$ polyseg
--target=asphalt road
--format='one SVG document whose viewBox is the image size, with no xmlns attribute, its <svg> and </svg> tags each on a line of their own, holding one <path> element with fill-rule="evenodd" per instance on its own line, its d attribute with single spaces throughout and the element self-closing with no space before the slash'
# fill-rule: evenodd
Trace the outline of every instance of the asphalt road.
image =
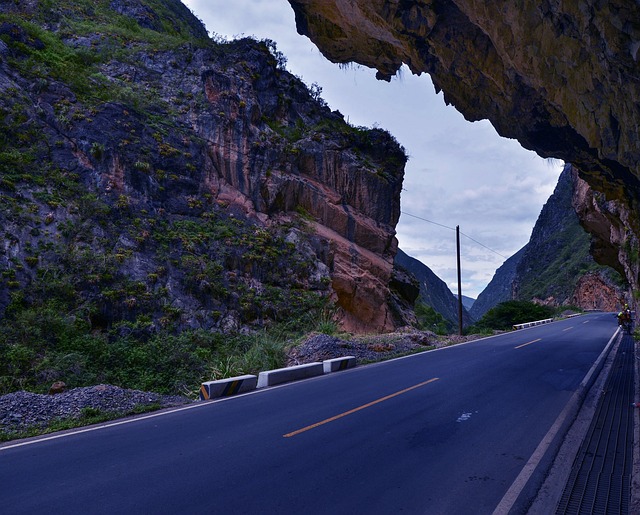
<svg viewBox="0 0 640 515">
<path fill-rule="evenodd" d="M 310 514 L 317 513 L 348 514 L 475 514 L 492 513 L 563 409 L 617 328 L 615 318 L 609 314 L 592 314 L 397 360 L 358 368 L 219 401 L 211 401 L 169 413 L 159 413 L 119 423 L 16 446 L 11 444 L 0 447 L 0 512 L 10 514 L 28 513 L 57 514 L 69 513 Z"/>
</svg>

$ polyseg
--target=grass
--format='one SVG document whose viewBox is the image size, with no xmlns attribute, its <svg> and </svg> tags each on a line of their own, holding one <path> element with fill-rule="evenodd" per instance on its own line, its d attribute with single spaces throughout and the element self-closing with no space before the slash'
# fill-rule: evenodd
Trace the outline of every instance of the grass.
<svg viewBox="0 0 640 515">
<path fill-rule="evenodd" d="M 252 373 L 257 375 L 260 371 L 283 367 L 286 349 L 295 342 L 303 339 L 299 333 L 296 337 L 285 330 L 257 333 L 249 336 L 241 335 L 226 340 L 220 353 L 208 362 L 208 367 L 201 379 L 188 388 L 184 387 L 180 393 L 193 399 L 197 399 L 200 382 Z M 127 412 L 107 412 L 92 408 L 84 408 L 79 416 L 53 420 L 45 426 L 34 426 L 19 432 L 0 432 L 0 442 L 32 437 L 106 422 L 134 415 L 155 411 L 163 408 L 160 404 L 139 405 Z M 363 359 L 358 361 L 361 366 L 429 351 L 445 346 L 455 345 L 461 342 L 447 341 L 445 337 L 440 337 L 437 345 L 422 345 L 413 349 L 396 351 L 395 344 L 404 338 L 404 334 L 372 335 L 361 335 L 354 337 L 345 333 L 339 333 L 349 341 L 370 347 L 379 354 L 379 359 Z M 119 364 L 124 365 L 127 359 L 119 358 Z M 172 369 L 178 376 L 182 373 L 177 369 Z M 149 389 L 159 390 L 150 384 Z M 318 328 L 324 323 L 319 321 Z"/>
</svg>

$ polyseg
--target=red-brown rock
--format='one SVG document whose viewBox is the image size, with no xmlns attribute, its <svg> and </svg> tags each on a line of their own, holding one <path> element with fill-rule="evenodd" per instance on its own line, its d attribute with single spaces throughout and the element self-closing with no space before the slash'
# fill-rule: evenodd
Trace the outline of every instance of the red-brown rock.
<svg viewBox="0 0 640 515">
<path fill-rule="evenodd" d="M 63 393 L 66 389 L 66 384 L 62 381 L 55 381 L 51 386 L 49 390 L 49 395 L 53 395 Z"/>
</svg>

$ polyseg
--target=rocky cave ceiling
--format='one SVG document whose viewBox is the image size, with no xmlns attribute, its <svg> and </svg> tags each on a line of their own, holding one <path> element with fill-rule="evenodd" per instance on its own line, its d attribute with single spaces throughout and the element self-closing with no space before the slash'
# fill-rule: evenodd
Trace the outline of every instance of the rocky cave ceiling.
<svg viewBox="0 0 640 515">
<path fill-rule="evenodd" d="M 593 1 L 531 0 L 499 0 L 490 2 L 474 0 L 288 0 L 295 12 L 298 31 L 310 38 L 327 58 L 336 63 L 355 62 L 378 70 L 377 77 L 388 81 L 404 62 L 416 74 L 429 73 L 438 92 L 443 91 L 446 102 L 453 105 L 470 121 L 488 119 L 501 136 L 517 139 L 523 147 L 537 152 L 540 156 L 557 158 L 573 164 L 603 202 L 613 201 L 616 205 L 603 215 L 616 230 L 620 239 L 612 242 L 610 226 L 591 231 L 597 241 L 595 247 L 607 247 L 607 252 L 600 252 L 601 260 L 625 270 L 632 286 L 637 285 L 637 265 L 613 263 L 611 256 L 620 254 L 619 248 L 631 238 L 637 244 L 639 228 L 637 207 L 640 194 L 638 127 L 640 119 L 640 5 L 634 0 Z M 589 230 L 588 217 L 583 217 L 583 224 Z M 627 257 L 618 255 L 618 260 L 624 261 Z"/>
</svg>

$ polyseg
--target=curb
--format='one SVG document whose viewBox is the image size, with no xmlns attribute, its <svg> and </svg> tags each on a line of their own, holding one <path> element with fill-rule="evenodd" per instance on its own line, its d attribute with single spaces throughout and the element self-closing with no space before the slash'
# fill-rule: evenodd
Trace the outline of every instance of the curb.
<svg viewBox="0 0 640 515">
<path fill-rule="evenodd" d="M 323 369 L 325 374 L 348 369 L 356 367 L 356 360 L 355 356 L 347 356 L 323 361 Z"/>
<path fill-rule="evenodd" d="M 518 324 L 513 325 L 513 329 L 516 330 L 524 328 L 527 328 L 535 326 L 553 322 L 555 320 L 552 318 L 548 318 L 550 319 L 547 319 L 536 321 L 526 323 Z"/>
<path fill-rule="evenodd" d="M 631 488 L 630 513 L 639 513 L 640 507 L 640 444 L 639 440 L 640 436 L 640 409 L 634 409 L 633 438 L 633 454 L 632 473 Z M 640 366 L 637 348 L 637 342 L 634 342 L 634 358 L 635 364 L 634 391 L 637 400 L 640 394 Z"/>
</svg>

